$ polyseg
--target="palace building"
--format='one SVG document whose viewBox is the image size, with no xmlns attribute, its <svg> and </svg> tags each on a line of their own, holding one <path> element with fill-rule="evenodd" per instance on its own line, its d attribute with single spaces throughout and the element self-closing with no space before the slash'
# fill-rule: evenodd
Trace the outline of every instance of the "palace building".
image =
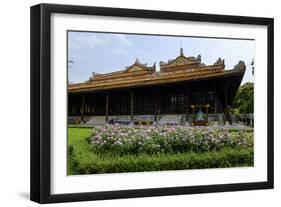
<svg viewBox="0 0 281 207">
<path fill-rule="evenodd" d="M 141 63 L 138 59 L 130 66 L 116 72 L 101 74 L 93 73 L 89 80 L 82 83 L 68 84 L 68 124 L 78 123 L 91 124 L 117 123 L 132 124 L 180 124 L 207 125 L 213 121 L 219 121 L 223 122 L 230 121 L 229 111 L 246 69 L 244 62 L 240 60 L 236 66 L 232 69 L 225 69 L 224 60 L 220 58 L 212 65 L 206 65 L 201 62 L 201 56 L 195 57 L 185 57 L 182 47 L 179 56 L 174 59 L 167 62 L 160 62 L 160 71 L 156 71 L 156 62 L 151 67 Z"/>
</svg>

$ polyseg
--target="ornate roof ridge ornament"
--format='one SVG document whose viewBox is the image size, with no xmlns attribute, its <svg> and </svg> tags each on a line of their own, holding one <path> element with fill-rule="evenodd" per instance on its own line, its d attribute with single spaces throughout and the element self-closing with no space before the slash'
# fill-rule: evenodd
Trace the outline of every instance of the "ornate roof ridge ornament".
<svg viewBox="0 0 281 207">
<path fill-rule="evenodd" d="M 100 73 L 94 72 L 92 72 L 92 76 L 100 75 Z"/>
<path fill-rule="evenodd" d="M 226 61 L 220 57 L 218 59 L 214 64 L 215 65 L 224 65 L 224 61 Z"/>
<path fill-rule="evenodd" d="M 241 60 L 234 66 L 234 70 L 246 70 L 246 66 L 244 61 Z"/>
<path fill-rule="evenodd" d="M 186 65 L 198 64 L 199 66 L 201 63 L 201 55 L 196 56 L 198 57 L 189 56 L 191 57 L 181 56 L 179 56 L 174 59 L 170 60 L 166 63 L 167 62 L 161 61 L 159 62 L 160 68 L 169 68 Z"/>
<path fill-rule="evenodd" d="M 138 58 L 136 56 L 135 63 L 138 64 L 142 65 L 142 64 Z"/>
<path fill-rule="evenodd" d="M 160 67 L 162 65 L 168 64 L 163 61 L 160 61 L 159 63 Z"/>
<path fill-rule="evenodd" d="M 180 47 L 180 56 L 186 57 L 184 55 L 183 49 L 184 48 Z"/>
<path fill-rule="evenodd" d="M 94 79 L 95 79 L 95 77 L 103 75 L 101 74 L 96 72 L 92 72 L 92 74 L 89 79 L 89 80 L 84 81 L 87 82 L 88 82 Z"/>
<path fill-rule="evenodd" d="M 155 63 L 151 66 L 148 66 L 148 63 L 141 63 L 141 61 L 136 57 L 135 61 L 132 65 L 128 66 L 125 66 L 125 71 L 128 70 L 126 71 L 131 70 L 129 69 L 137 65 L 137 66 L 141 66 L 143 69 L 150 70 L 154 70 L 152 69 L 156 67 L 156 62 L 153 62 Z"/>
<path fill-rule="evenodd" d="M 184 51 L 182 47 L 180 47 L 180 52 L 179 56 L 178 56 L 174 59 L 170 59 L 166 62 L 162 61 L 159 62 L 160 68 L 162 67 L 164 68 L 168 67 L 172 67 L 180 65 L 186 65 L 198 63 L 200 66 L 201 62 L 201 55 L 200 53 L 197 57 L 193 56 L 186 56 L 184 55 Z"/>
</svg>

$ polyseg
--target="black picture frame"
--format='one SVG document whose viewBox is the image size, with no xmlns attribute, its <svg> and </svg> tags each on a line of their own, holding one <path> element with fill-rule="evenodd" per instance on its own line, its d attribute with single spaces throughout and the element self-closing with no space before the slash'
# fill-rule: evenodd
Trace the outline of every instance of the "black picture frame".
<svg viewBox="0 0 281 207">
<path fill-rule="evenodd" d="M 30 200 L 40 203 L 47 203 L 111 199 L 128 198 L 152 196 L 160 196 L 186 194 L 204 193 L 247 190 L 264 189 L 271 189 L 274 185 L 274 151 L 273 143 L 274 121 L 273 95 L 274 95 L 273 70 L 274 54 L 274 19 L 268 18 L 205 14 L 144 10 L 81 6 L 46 4 L 40 4 L 31 7 L 31 34 L 30 38 L 31 44 L 31 134 L 31 143 L 30 160 L 31 164 L 30 183 Z M 60 13 L 122 17 L 145 18 L 168 20 L 176 20 L 214 23 L 212 22 L 255 25 L 262 25 L 267 26 L 267 57 L 268 61 L 267 70 L 268 77 L 267 82 L 267 102 L 268 106 L 267 111 L 268 116 L 267 123 L 267 181 L 263 182 L 255 182 L 231 184 L 205 185 L 201 186 L 172 187 L 147 189 L 126 190 L 97 192 L 91 192 L 68 194 L 51 194 L 50 174 L 51 164 L 50 154 L 51 144 L 50 140 L 51 118 L 50 102 L 51 98 L 50 83 L 51 78 L 50 67 L 50 46 L 50 36 L 51 28 L 50 17 L 52 13 Z"/>
</svg>

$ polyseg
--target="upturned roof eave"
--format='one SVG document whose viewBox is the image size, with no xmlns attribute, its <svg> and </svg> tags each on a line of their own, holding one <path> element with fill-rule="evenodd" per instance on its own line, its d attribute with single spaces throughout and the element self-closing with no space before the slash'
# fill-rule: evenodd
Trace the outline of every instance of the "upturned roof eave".
<svg viewBox="0 0 281 207">
<path fill-rule="evenodd" d="M 168 77 L 156 79 L 158 78 L 148 80 L 136 81 L 122 83 L 118 83 L 109 85 L 102 85 L 98 86 L 92 85 L 85 83 L 79 85 L 81 86 L 73 88 L 69 87 L 68 88 L 68 93 L 91 92 L 105 90 L 109 90 L 127 88 L 133 88 L 145 86 L 162 85 L 180 82 L 192 81 L 197 80 L 201 80 L 212 79 L 228 77 L 233 76 L 244 76 L 245 70 L 233 69 L 231 70 L 224 70 L 223 72 L 217 73 L 211 73 L 203 75 L 194 75 L 192 76 L 184 75 L 175 78 L 167 76 Z"/>
</svg>

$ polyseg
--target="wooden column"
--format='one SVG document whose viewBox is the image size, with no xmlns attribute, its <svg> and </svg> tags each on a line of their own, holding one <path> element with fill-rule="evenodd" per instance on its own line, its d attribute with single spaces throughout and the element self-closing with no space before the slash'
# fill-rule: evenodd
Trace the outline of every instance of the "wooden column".
<svg viewBox="0 0 281 207">
<path fill-rule="evenodd" d="M 224 97 L 225 101 L 224 99 L 225 103 L 225 111 L 224 109 L 225 113 L 225 121 L 228 122 L 229 121 L 229 117 L 228 104 L 227 89 L 227 87 L 225 87 L 224 90 Z"/>
<path fill-rule="evenodd" d="M 105 117 L 106 123 L 108 123 L 109 111 L 109 92 L 107 92 L 106 95 L 106 112 Z"/>
<path fill-rule="evenodd" d="M 154 90 L 154 95 L 153 93 L 154 97 L 154 123 L 157 124 L 158 124 L 157 121 L 158 105 L 158 91 L 156 90 Z"/>
<path fill-rule="evenodd" d="M 228 102 L 227 98 L 228 100 L 227 95 L 227 87 L 225 87 L 224 90 L 224 96 L 225 102 L 225 106 L 227 109 Z"/>
<path fill-rule="evenodd" d="M 190 121 L 188 120 L 189 116 L 189 110 L 190 104 L 190 100 L 191 96 L 190 98 L 190 92 L 188 84 L 186 87 L 186 95 L 185 93 L 186 97 L 186 122 Z"/>
<path fill-rule="evenodd" d="M 130 124 L 134 124 L 134 120 L 133 116 L 134 116 L 133 112 L 134 108 L 133 109 L 134 105 L 134 94 L 132 88 L 130 91 Z"/>
<path fill-rule="evenodd" d="M 214 79 L 213 81 L 213 90 L 214 104 L 214 114 L 217 114 L 217 89 L 216 84 Z"/>
<path fill-rule="evenodd" d="M 158 92 L 157 99 L 157 115 L 159 115 L 163 113 L 162 111 L 162 107 L 161 94 L 161 88 L 159 88 L 157 94 Z"/>
<path fill-rule="evenodd" d="M 83 122 L 84 121 L 85 109 L 85 94 L 83 94 L 82 97 L 82 101 L 80 110 L 81 116 L 81 121 Z"/>
<path fill-rule="evenodd" d="M 192 112 L 193 116 L 192 117 L 194 123 L 195 121 L 195 109 L 194 105 L 190 106 L 192 107 Z"/>
</svg>

